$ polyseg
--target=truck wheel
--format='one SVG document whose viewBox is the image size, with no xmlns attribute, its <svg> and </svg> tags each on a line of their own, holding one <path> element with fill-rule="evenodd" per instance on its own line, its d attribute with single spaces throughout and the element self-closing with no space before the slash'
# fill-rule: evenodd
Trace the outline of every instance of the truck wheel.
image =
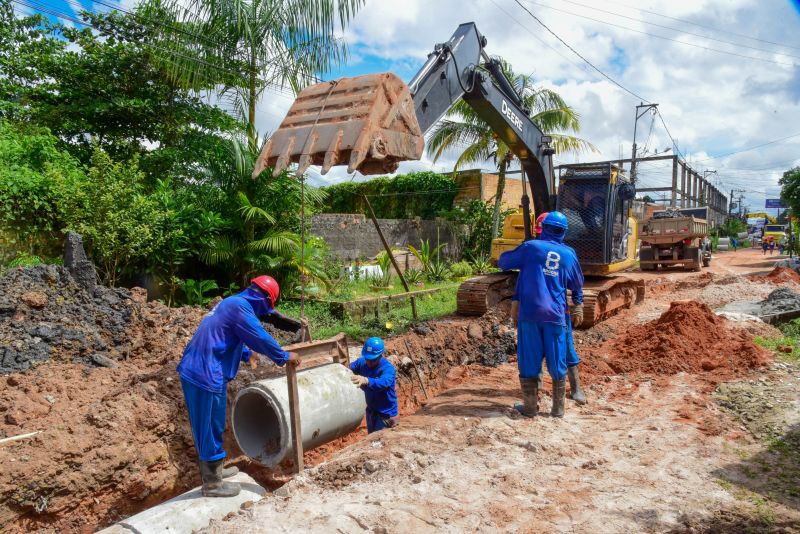
<svg viewBox="0 0 800 534">
<path fill-rule="evenodd" d="M 702 267 L 703 257 L 703 253 L 701 249 L 697 249 L 695 261 L 692 264 L 692 270 L 696 272 L 701 271 Z"/>
</svg>

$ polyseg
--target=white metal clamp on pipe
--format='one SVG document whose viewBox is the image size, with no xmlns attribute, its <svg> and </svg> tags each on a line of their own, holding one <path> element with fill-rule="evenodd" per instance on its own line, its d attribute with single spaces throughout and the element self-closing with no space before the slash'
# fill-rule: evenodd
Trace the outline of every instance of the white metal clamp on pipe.
<svg viewBox="0 0 800 534">
<path fill-rule="evenodd" d="M 352 372 L 338 362 L 298 371 L 297 376 L 303 449 L 309 450 L 352 432 L 358 427 L 364 416 L 366 405 L 363 391 L 353 385 L 350 379 Z M 231 418 L 234 435 L 239 446 L 246 455 L 264 465 L 270 467 L 278 465 L 293 452 L 290 424 L 289 405 L 286 377 L 282 376 L 256 381 L 239 391 L 234 402 Z"/>
</svg>

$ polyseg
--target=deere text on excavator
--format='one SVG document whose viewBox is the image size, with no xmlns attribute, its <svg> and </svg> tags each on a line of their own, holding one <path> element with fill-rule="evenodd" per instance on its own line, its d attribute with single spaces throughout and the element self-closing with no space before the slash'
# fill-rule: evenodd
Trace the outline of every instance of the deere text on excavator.
<svg viewBox="0 0 800 534">
<path fill-rule="evenodd" d="M 492 259 L 496 261 L 500 253 L 532 238 L 531 225 L 533 214 L 558 209 L 568 217 L 570 227 L 564 241 L 575 249 L 587 280 L 585 288 L 585 326 L 589 326 L 644 298 L 644 283 L 614 274 L 635 264 L 637 225 L 631 215 L 635 186 L 613 165 L 574 165 L 561 167 L 557 194 L 553 169 L 551 141 L 529 117 L 530 112 L 503 73 L 499 60 L 489 57 L 484 50 L 486 40 L 472 23 L 463 23 L 446 43 L 437 44 L 424 65 L 408 85 L 390 72 L 340 79 L 310 86 L 301 91 L 280 126 L 267 141 L 256 163 L 254 177 L 269 165 L 278 173 L 293 162 L 298 163 L 297 174 L 303 173 L 311 164 L 321 165 L 323 175 L 334 165 L 348 164 L 348 171 L 367 175 L 396 171 L 400 161 L 421 159 L 425 135 L 456 101 L 463 99 L 501 138 L 519 159 L 524 174 L 521 212 L 505 218 L 503 236 L 492 244 Z M 458 313 L 477 316 L 512 294 L 517 274 L 505 272 L 478 276 L 463 283 L 458 292 Z"/>
</svg>

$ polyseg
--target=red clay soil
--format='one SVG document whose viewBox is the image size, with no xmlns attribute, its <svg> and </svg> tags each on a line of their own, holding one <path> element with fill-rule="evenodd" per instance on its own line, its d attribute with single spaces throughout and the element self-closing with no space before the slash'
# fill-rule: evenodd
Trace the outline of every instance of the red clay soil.
<svg viewBox="0 0 800 534">
<path fill-rule="evenodd" d="M 125 303 L 133 312 L 113 367 L 95 367 L 73 357 L 67 348 L 27 371 L 0 376 L 0 438 L 41 431 L 32 438 L 6 443 L 0 449 L 0 532 L 26 532 L 44 530 L 63 532 L 90 532 L 176 495 L 199 484 L 196 455 L 175 367 L 205 310 L 194 307 L 170 309 L 156 302 L 145 303 L 142 289 L 129 295 Z M 497 364 L 514 357 L 514 334 L 497 325 L 507 319 L 503 312 L 493 312 L 480 319 L 457 318 L 420 326 L 406 337 L 430 396 L 465 377 L 449 375 L 448 370 L 473 362 Z M 408 355 L 401 337 L 387 341 L 388 356 L 397 366 L 401 415 L 413 413 L 425 400 L 413 367 L 405 359 Z M 249 461 L 236 446 L 229 424 L 223 440 L 230 459 L 264 485 L 275 489 L 289 478 L 289 465 L 267 470 Z M 319 464 L 338 450 L 366 436 L 365 428 L 306 454 L 307 465 Z M 229 390 L 229 404 L 238 388 L 252 381 L 281 372 L 267 363 L 254 371 L 244 365 Z M 28 314 L 18 320 L 34 325 L 28 303 L 21 299 L 11 303 Z M 57 298 L 51 298 L 42 310 L 58 305 Z"/>
<path fill-rule="evenodd" d="M 767 275 L 752 275 L 749 277 L 753 280 L 772 283 L 777 285 L 781 285 L 791 281 L 800 285 L 800 274 L 790 268 L 777 266 Z"/>
<path fill-rule="evenodd" d="M 764 348 L 756 346 L 747 332 L 739 328 L 730 328 L 727 320 L 716 315 L 706 304 L 690 300 L 690 302 L 676 302 L 658 319 L 642 325 L 633 326 L 623 335 L 611 341 L 604 351 L 609 355 L 607 363 L 615 373 L 646 373 L 660 375 L 669 375 L 681 372 L 702 374 L 711 373 L 719 377 L 731 376 L 763 365 L 771 360 L 771 353 Z"/>
</svg>

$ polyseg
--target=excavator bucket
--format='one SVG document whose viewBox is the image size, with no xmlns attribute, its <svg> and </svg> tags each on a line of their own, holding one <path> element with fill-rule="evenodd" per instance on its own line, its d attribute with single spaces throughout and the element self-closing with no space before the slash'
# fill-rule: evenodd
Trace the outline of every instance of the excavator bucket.
<svg viewBox="0 0 800 534">
<path fill-rule="evenodd" d="M 400 161 L 421 159 L 424 139 L 417 120 L 410 92 L 406 84 L 392 72 L 337 79 L 307 87 L 301 91 L 280 126 L 267 141 L 257 160 L 253 173 L 254 179 L 268 166 L 273 168 L 275 173 L 282 172 L 292 161 L 300 164 L 296 173 L 301 174 L 312 164 L 321 165 L 323 175 L 334 165 L 348 164 L 348 172 L 360 171 L 364 175 L 394 172 Z"/>
</svg>

